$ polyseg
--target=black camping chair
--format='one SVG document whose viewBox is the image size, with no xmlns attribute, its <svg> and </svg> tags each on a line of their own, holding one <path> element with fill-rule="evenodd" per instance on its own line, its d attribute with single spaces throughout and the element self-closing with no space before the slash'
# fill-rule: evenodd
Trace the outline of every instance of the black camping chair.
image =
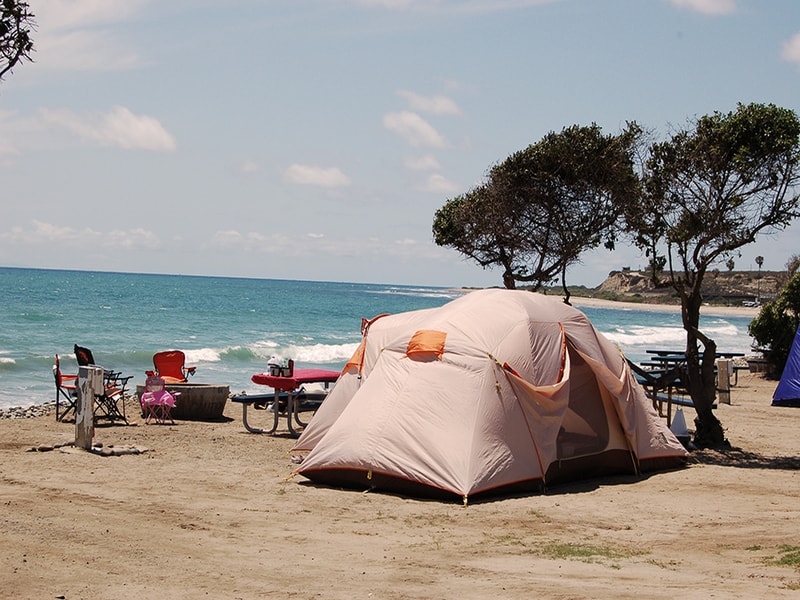
<svg viewBox="0 0 800 600">
<path fill-rule="evenodd" d="M 127 391 L 127 385 L 132 376 L 123 377 L 121 372 L 110 370 L 103 368 L 104 386 L 104 394 L 96 398 L 94 413 L 95 419 L 104 418 L 113 422 L 118 419 L 128 423 L 125 413 L 124 399 Z M 98 366 L 90 349 L 74 344 L 74 351 L 79 366 Z"/>
</svg>

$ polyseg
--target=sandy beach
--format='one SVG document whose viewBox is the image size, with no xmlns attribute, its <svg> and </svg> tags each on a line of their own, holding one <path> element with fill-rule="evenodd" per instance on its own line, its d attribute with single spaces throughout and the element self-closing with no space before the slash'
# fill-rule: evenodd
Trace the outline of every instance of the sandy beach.
<svg viewBox="0 0 800 600">
<path fill-rule="evenodd" d="M 631 476 L 592 480 L 552 489 L 547 494 L 505 498 L 467 506 L 314 486 L 293 474 L 290 437 L 248 434 L 242 425 L 240 404 L 227 403 L 224 422 L 179 421 L 174 425 L 137 424 L 96 428 L 95 440 L 105 445 L 147 448 L 143 454 L 103 457 L 70 447 L 33 452 L 26 449 L 74 440 L 75 425 L 55 422 L 53 416 L 0 421 L 0 517 L 2 524 L 0 595 L 5 598 L 125 599 L 156 598 L 482 598 L 757 598 L 796 598 L 800 587 L 799 566 L 779 564 L 782 557 L 800 545 L 800 409 L 770 407 L 775 382 L 744 372 L 733 391 L 732 403 L 716 409 L 734 448 L 726 452 L 695 452 L 688 468 L 641 478 Z M 137 413 L 131 401 L 127 414 Z"/>
<path fill-rule="evenodd" d="M 574 296 L 570 298 L 570 303 L 577 308 L 585 306 L 604 307 L 612 307 L 616 309 L 632 309 L 646 311 L 672 312 L 679 313 L 681 309 L 680 305 L 662 304 L 651 304 L 603 300 L 589 297 L 580 297 Z M 701 310 L 701 314 L 711 316 L 730 316 L 755 317 L 759 314 L 760 308 L 739 306 L 733 307 L 726 306 L 704 305 Z"/>
</svg>

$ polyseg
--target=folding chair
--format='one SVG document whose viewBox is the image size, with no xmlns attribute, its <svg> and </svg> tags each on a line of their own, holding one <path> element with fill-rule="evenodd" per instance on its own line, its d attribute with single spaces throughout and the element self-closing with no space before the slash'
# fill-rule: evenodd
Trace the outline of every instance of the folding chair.
<svg viewBox="0 0 800 600">
<path fill-rule="evenodd" d="M 160 424 L 165 424 L 168 419 L 171 424 L 175 424 L 171 414 L 171 410 L 175 405 L 175 397 L 181 394 L 179 392 L 171 393 L 165 389 L 165 384 L 164 379 L 156 375 L 151 375 L 146 378 L 145 390 L 142 394 L 140 400 L 143 414 L 146 424 L 150 423 L 151 419 Z"/>
<path fill-rule="evenodd" d="M 113 424 L 115 420 L 120 420 L 127 424 L 128 422 L 125 414 L 123 389 L 106 383 L 103 394 L 95 397 L 94 416 L 95 422 L 99 419 L 107 419 Z"/>
<path fill-rule="evenodd" d="M 100 366 L 94 359 L 92 351 L 90 349 L 74 344 L 74 351 L 76 359 L 79 366 Z M 103 367 L 104 377 L 107 379 L 117 381 L 121 379 L 125 379 L 123 386 L 132 377 L 122 378 L 120 371 L 109 370 Z"/>
<path fill-rule="evenodd" d="M 153 357 L 154 371 L 146 371 L 147 375 L 157 374 L 167 383 L 187 383 L 187 377 L 195 374 L 196 368 L 193 366 L 189 367 L 185 366 L 185 353 L 179 350 L 157 352 Z"/>
<path fill-rule="evenodd" d="M 124 400 L 127 390 L 127 385 L 132 376 L 123 377 L 121 372 L 107 369 L 103 368 L 104 384 L 104 395 L 96 397 L 94 412 L 95 419 L 100 418 L 105 418 L 113 422 L 118 419 L 128 423 L 125 412 Z M 90 349 L 74 344 L 74 351 L 79 366 L 98 366 Z"/>
<path fill-rule="evenodd" d="M 70 412 L 75 413 L 77 397 L 77 383 L 78 375 L 66 375 L 61 372 L 59 357 L 56 353 L 55 358 L 55 363 L 53 366 L 53 371 L 55 382 L 56 394 L 55 398 L 56 404 L 56 421 L 64 421 Z"/>
</svg>

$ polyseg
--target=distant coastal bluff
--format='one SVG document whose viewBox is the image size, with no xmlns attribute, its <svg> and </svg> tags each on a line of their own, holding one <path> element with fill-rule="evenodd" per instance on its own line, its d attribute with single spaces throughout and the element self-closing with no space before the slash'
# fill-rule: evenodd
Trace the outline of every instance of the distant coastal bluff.
<svg viewBox="0 0 800 600">
<path fill-rule="evenodd" d="M 713 270 L 706 274 L 703 285 L 703 297 L 706 302 L 730 306 L 756 305 L 772 299 L 788 278 L 788 273 L 784 271 L 731 271 Z M 669 284 L 666 276 L 661 274 L 659 286 L 654 283 L 650 273 L 624 268 L 618 271 L 611 271 L 605 281 L 593 291 L 595 296 L 612 300 L 630 300 L 658 304 L 679 302 L 675 291 Z"/>
</svg>

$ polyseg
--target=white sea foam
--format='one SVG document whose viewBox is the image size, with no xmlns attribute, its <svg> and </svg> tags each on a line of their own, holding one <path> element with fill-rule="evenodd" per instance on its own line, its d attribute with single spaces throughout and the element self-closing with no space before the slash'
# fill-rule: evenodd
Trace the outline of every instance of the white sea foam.
<svg viewBox="0 0 800 600">
<path fill-rule="evenodd" d="M 346 361 L 353 355 L 358 347 L 359 343 L 348 343 L 344 344 L 331 345 L 323 344 L 315 344 L 308 346 L 290 346 L 286 349 L 287 355 L 292 357 L 297 362 L 318 363 L 332 363 Z"/>
<path fill-rule="evenodd" d="M 390 288 L 378 291 L 374 291 L 371 293 L 380 294 L 386 294 L 412 296 L 420 297 L 433 298 L 454 299 L 464 294 L 459 291 L 430 288 Z"/>
<path fill-rule="evenodd" d="M 204 362 L 220 362 L 220 352 L 211 348 L 200 348 L 202 349 L 186 350 L 184 351 L 186 356 L 186 364 L 191 365 Z"/>
<path fill-rule="evenodd" d="M 682 326 L 665 324 L 650 326 L 632 324 L 628 325 L 608 325 L 609 330 L 604 331 L 602 326 L 598 327 L 606 338 L 618 346 L 626 355 L 635 360 L 640 360 L 646 356 L 646 350 L 653 349 L 664 349 L 680 351 L 685 348 L 686 338 L 686 333 Z M 724 351 L 747 353 L 751 351 L 751 345 L 752 341 L 745 328 L 723 319 L 715 319 L 701 323 L 701 331 L 715 341 L 719 350 Z"/>
<path fill-rule="evenodd" d="M 647 327 L 633 326 L 627 329 L 620 328 L 612 332 L 608 332 L 604 333 L 605 337 L 619 346 L 631 346 L 670 347 L 677 344 L 678 345 L 685 342 L 685 332 L 682 328 L 672 327 Z"/>
<path fill-rule="evenodd" d="M 283 358 L 291 358 L 297 363 L 325 364 L 332 363 L 342 363 L 348 360 L 353 354 L 358 346 L 359 342 L 353 342 L 337 344 L 315 343 L 306 344 L 300 343 L 284 344 L 271 340 L 262 340 L 247 347 L 256 356 L 262 358 L 265 362 L 274 355 Z M 311 341 L 313 338 L 303 338 Z"/>
</svg>

